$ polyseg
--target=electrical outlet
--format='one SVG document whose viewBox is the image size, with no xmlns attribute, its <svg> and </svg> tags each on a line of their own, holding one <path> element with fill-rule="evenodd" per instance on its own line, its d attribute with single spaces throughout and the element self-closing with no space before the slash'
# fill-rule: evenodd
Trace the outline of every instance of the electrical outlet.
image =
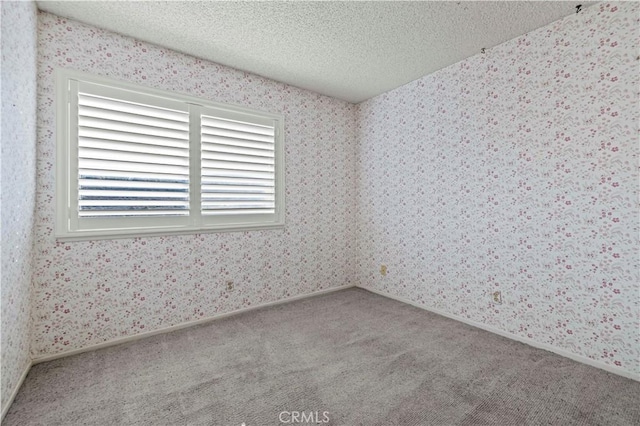
<svg viewBox="0 0 640 426">
<path fill-rule="evenodd" d="M 227 291 L 232 291 L 234 289 L 234 285 L 233 281 L 227 281 L 226 283 L 226 287 Z"/>
<path fill-rule="evenodd" d="M 380 274 L 384 276 L 386 276 L 387 272 L 387 266 L 385 265 L 381 265 L 380 268 Z"/>
<path fill-rule="evenodd" d="M 501 304 L 502 304 L 502 299 L 501 292 L 499 291 L 495 291 L 492 295 L 494 303 Z"/>
</svg>

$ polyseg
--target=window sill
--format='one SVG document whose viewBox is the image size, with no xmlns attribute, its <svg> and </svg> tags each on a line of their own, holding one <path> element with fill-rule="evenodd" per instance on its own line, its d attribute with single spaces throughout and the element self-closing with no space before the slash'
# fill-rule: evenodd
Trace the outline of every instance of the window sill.
<svg viewBox="0 0 640 426">
<path fill-rule="evenodd" d="M 66 242 L 79 241 L 113 240 L 120 239 L 130 239 L 148 237 L 157 237 L 179 235 L 191 235 L 228 232 L 240 232 L 285 229 L 284 223 L 278 224 L 264 224 L 250 225 L 244 224 L 236 226 L 197 228 L 147 229 L 136 229 L 95 231 L 95 230 L 84 232 L 80 231 L 66 234 L 56 233 L 56 241 Z"/>
</svg>

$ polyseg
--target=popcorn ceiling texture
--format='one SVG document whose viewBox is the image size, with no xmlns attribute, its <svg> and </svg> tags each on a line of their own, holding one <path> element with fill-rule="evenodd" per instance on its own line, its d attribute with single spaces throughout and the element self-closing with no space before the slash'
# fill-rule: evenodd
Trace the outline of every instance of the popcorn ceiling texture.
<svg viewBox="0 0 640 426">
<path fill-rule="evenodd" d="M 589 358 L 640 375 L 640 299 L 638 208 L 639 41 L 638 2 L 597 5 L 392 91 L 358 105 L 358 190 L 357 251 L 358 284 Z M 490 294 L 497 290 L 502 291 L 503 305 L 492 304 Z M 380 264 L 388 265 L 387 276 L 379 274 Z"/>
<path fill-rule="evenodd" d="M 281 299 L 353 283 L 355 242 L 355 105 L 316 94 L 41 12 L 39 16 L 38 111 L 39 138 L 38 142 L 37 257 L 34 278 L 36 311 L 32 352 L 35 358 L 96 344 Z M 286 147 L 286 230 L 276 230 L 78 242 L 56 242 L 54 237 L 55 127 L 54 92 L 54 71 L 55 67 L 65 67 L 153 87 L 284 114 Z M 225 292 L 225 282 L 234 280 L 235 290 Z"/>
<path fill-rule="evenodd" d="M 165 1 L 161 2 L 119 1 L 95 1 L 65 2 L 39 1 L 39 7 L 48 12 L 166 47 L 330 96 L 356 103 L 365 100 L 452 64 L 479 52 L 482 47 L 491 47 L 576 12 L 575 3 L 563 1 L 463 1 L 273 1 L 263 2 L 241 1 Z"/>
<path fill-rule="evenodd" d="M 2 203 L 1 224 L 2 228 L 1 302 L 1 406 L 4 410 L 23 373 L 30 363 L 29 357 L 31 317 L 30 304 L 33 249 L 34 208 L 36 195 L 35 176 L 36 148 L 36 88 L 37 10 L 34 2 L 0 2 L 1 16 L 2 64 L 1 68 L 2 100 L 2 124 L 1 181 Z"/>
</svg>

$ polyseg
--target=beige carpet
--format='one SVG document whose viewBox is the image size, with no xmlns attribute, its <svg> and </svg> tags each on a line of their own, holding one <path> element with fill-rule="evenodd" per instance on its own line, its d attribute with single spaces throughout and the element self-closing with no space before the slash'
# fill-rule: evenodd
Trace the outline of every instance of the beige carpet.
<svg viewBox="0 0 640 426">
<path fill-rule="evenodd" d="M 243 314 L 204 325 L 34 366 L 6 417 L 4 425 L 237 425 L 255 426 L 289 424 L 362 425 L 640 425 L 640 383 L 629 380 L 359 289 L 351 289 Z"/>
</svg>

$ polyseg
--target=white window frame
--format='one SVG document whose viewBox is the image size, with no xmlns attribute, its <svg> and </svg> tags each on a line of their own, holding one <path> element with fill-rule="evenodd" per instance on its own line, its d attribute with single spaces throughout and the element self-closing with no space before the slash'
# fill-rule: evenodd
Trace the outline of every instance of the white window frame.
<svg viewBox="0 0 640 426">
<path fill-rule="evenodd" d="M 281 114 L 269 113 L 244 107 L 213 102 L 204 99 L 146 87 L 64 68 L 57 68 L 56 73 L 56 183 L 56 221 L 55 234 L 57 239 L 66 241 L 108 239 L 231 231 L 242 231 L 284 228 L 285 223 L 284 132 L 284 119 Z M 158 217 L 78 218 L 78 146 L 77 129 L 78 111 L 73 109 L 72 96 L 76 95 L 78 85 L 84 83 L 101 86 L 105 93 L 127 93 L 129 99 L 157 99 L 159 105 L 181 103 L 188 108 L 190 116 L 189 132 L 190 164 L 189 215 L 180 217 Z M 275 133 L 274 167 L 275 175 L 275 213 L 260 215 L 237 214 L 217 217 L 201 214 L 201 140 L 200 119 L 201 113 L 227 119 L 243 119 L 258 122 L 273 122 Z"/>
</svg>

